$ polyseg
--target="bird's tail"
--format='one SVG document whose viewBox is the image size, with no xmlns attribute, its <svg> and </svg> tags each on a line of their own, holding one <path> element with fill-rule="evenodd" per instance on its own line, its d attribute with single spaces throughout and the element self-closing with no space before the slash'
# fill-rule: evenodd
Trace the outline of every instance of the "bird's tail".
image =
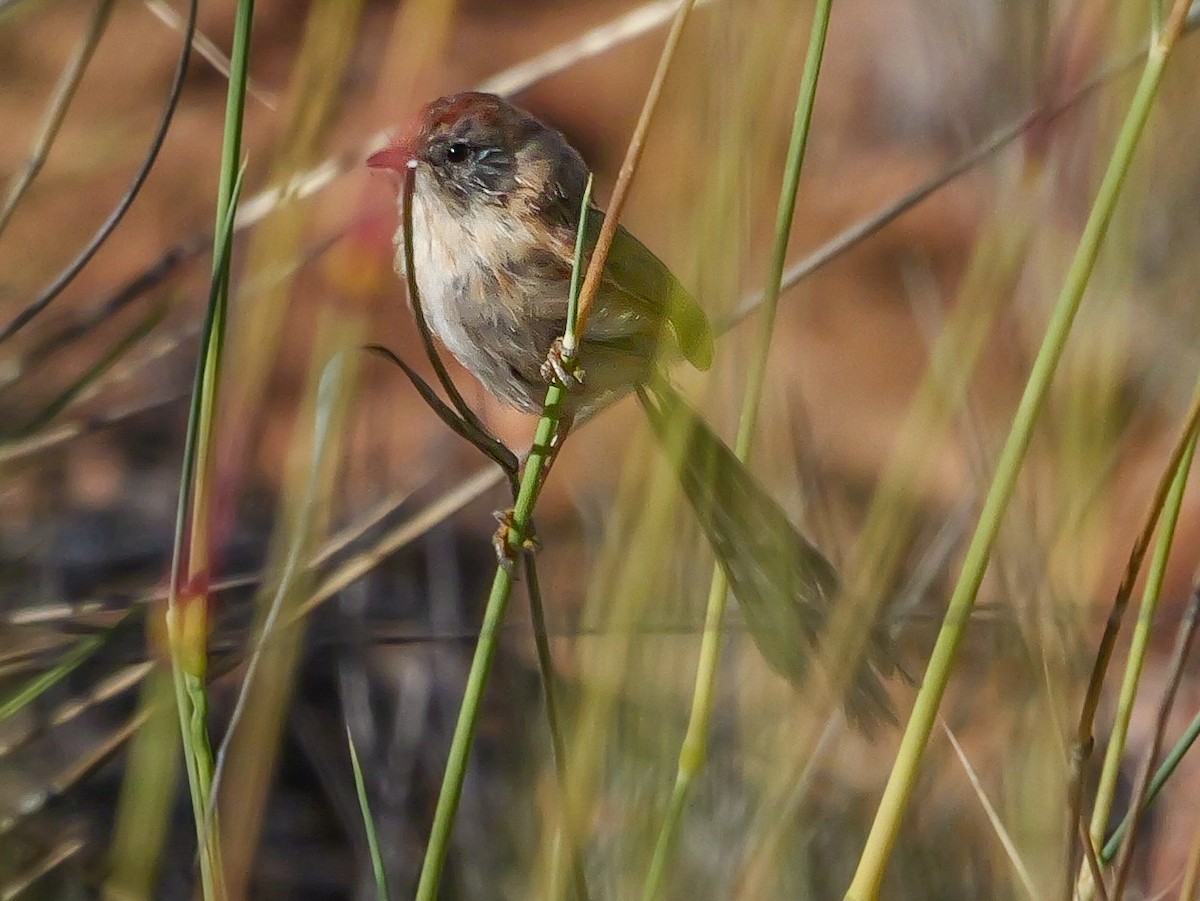
<svg viewBox="0 0 1200 901">
<path fill-rule="evenodd" d="M 685 494 L 728 580 L 748 629 L 762 655 L 775 670 L 798 686 L 803 680 L 825 626 L 838 585 L 838 574 L 824 556 L 798 532 L 779 505 L 766 493 L 736 456 L 662 377 L 639 389 L 639 399 L 661 444 L 673 460 Z M 845 694 L 845 707 L 852 720 L 865 729 L 881 721 L 895 721 L 879 671 L 892 671 L 885 630 L 874 629 L 867 654 L 855 673 Z"/>
</svg>

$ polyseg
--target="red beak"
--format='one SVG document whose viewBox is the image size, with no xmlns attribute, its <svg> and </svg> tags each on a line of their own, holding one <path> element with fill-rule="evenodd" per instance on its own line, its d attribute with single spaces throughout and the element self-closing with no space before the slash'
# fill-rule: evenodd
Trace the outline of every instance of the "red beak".
<svg viewBox="0 0 1200 901">
<path fill-rule="evenodd" d="M 402 143 L 393 143 L 369 156 L 366 161 L 366 165 L 373 169 L 387 169 L 402 173 L 406 168 L 411 155 Z"/>
</svg>

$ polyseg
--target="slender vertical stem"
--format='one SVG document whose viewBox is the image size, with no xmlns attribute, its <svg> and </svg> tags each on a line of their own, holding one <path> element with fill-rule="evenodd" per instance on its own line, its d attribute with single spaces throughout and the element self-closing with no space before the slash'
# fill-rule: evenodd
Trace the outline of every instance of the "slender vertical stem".
<svg viewBox="0 0 1200 901">
<path fill-rule="evenodd" d="M 48 103 L 47 109 L 28 159 L 19 172 L 11 180 L 8 193 L 0 207 L 0 235 L 4 232 L 14 211 L 40 171 L 59 132 L 63 121 L 101 37 L 105 32 L 115 0 L 99 0 L 87 28 L 72 57 L 63 71 Z"/>
<path fill-rule="evenodd" d="M 205 683 L 207 664 L 208 611 L 207 581 L 210 567 L 209 526 L 213 432 L 218 396 L 228 294 L 233 220 L 243 172 L 239 167 L 250 33 L 253 17 L 253 0 L 239 0 L 236 16 L 217 201 L 215 246 L 209 303 L 187 435 L 167 609 L 167 624 L 177 704 L 199 848 L 201 882 L 205 900 L 225 897 L 217 833 L 206 826 L 213 820 L 211 786 L 213 759 L 207 729 L 208 704 Z"/>
<path fill-rule="evenodd" d="M 763 294 L 760 327 L 749 371 L 734 450 L 739 460 L 749 459 L 765 380 L 766 369 L 792 225 L 833 0 L 817 0 L 797 102 L 777 212 L 773 247 Z M 715 694 L 716 672 L 720 656 L 722 624 L 729 587 L 724 570 L 715 563 L 711 579 L 690 717 L 678 759 L 676 777 L 665 818 L 657 839 L 643 891 L 643 901 L 653 901 L 660 896 L 684 807 L 693 782 L 707 759 L 709 729 Z"/>
<path fill-rule="evenodd" d="M 579 295 L 576 330 L 580 335 L 584 331 L 594 298 L 599 288 L 607 258 L 619 225 L 620 216 L 632 185 L 633 178 L 642 155 L 650 125 L 653 119 L 665 80 L 688 18 L 696 0 L 680 0 L 679 7 L 674 18 L 625 156 L 608 207 L 607 215 L 599 233 Z"/>
<path fill-rule="evenodd" d="M 1095 845 L 1102 845 L 1106 836 L 1143 666 L 1145 662 L 1167 565 L 1196 448 L 1197 432 L 1193 427 L 1183 456 L 1177 465 L 1163 509 L 1163 517 L 1145 585 L 1121 686 L 1116 715 L 1108 742 L 1090 825 L 1091 840 Z"/>
<path fill-rule="evenodd" d="M 996 538 L 1027 451 L 1037 419 L 1098 256 L 1127 173 L 1157 93 L 1167 58 L 1181 29 L 1190 0 L 1177 0 L 1168 27 L 1160 41 L 1151 47 L 1129 111 L 1125 119 L 1063 287 L 1053 309 L 1047 329 L 1005 443 L 974 534 L 968 549 L 896 759 L 852 882 L 845 896 L 848 901 L 875 901 L 917 779 L 923 756 Z"/>
<path fill-rule="evenodd" d="M 511 566 L 497 566 L 451 747 L 416 894 L 417 901 L 435 901 L 449 847 L 450 834 L 461 796 L 463 778 L 478 716 L 483 691 L 497 647 L 499 630 L 512 588 Z M 586 277 L 576 299 L 568 298 L 568 318 L 564 334 L 582 337 L 591 300 L 598 288 L 604 266 L 661 91 L 684 25 L 696 0 L 681 0 L 617 181 L 607 215 L 591 257 Z M 566 388 L 553 381 L 548 389 L 530 453 L 525 465 L 509 525 L 508 548 L 519 555 L 528 536 L 533 509 L 553 453 L 552 442 L 558 430 Z M 405 253 L 410 279 L 414 282 L 411 228 L 405 228 Z M 411 187 L 405 192 L 405 222 L 412 223 Z M 581 267 L 580 253 L 576 252 L 575 271 Z M 578 283 L 577 275 L 572 275 L 572 286 Z M 587 217 L 581 215 L 581 231 Z"/>
<path fill-rule="evenodd" d="M 484 690 L 499 641 L 500 629 L 511 593 L 515 558 L 525 551 L 525 540 L 531 532 L 533 510 L 554 452 L 553 442 L 559 430 L 565 387 L 553 381 L 548 388 L 533 442 L 517 491 L 506 540 L 511 560 L 501 561 L 496 569 L 449 754 L 416 894 L 417 901 L 436 901 L 463 783 Z M 582 262 L 588 205 L 585 197 L 577 235 L 575 260 L 571 278 L 566 333 L 576 332 L 578 275 Z M 544 626 L 533 561 L 528 561 L 527 570 L 530 574 L 535 633 L 539 633 L 539 663 L 545 668 L 549 662 L 548 646 L 544 645 Z M 415 284 L 412 227 L 403 229 L 410 284 Z M 557 734 L 557 718 L 550 693 L 546 699 L 552 736 Z M 412 188 L 404 193 L 405 223 L 412 225 Z M 582 879 L 582 870 L 577 868 L 574 873 L 581 901 L 586 900 L 586 886 Z M 573 834 L 570 817 L 564 817 L 569 835 Z M 559 741 L 554 744 L 556 759 L 561 761 Z M 547 692 L 552 691 L 552 682 L 546 680 Z"/>
<path fill-rule="evenodd" d="M 1161 749 L 1170 716 L 1200 620 L 1200 584 L 1193 589 L 1176 635 L 1176 642 L 1168 668 L 1167 685 L 1163 692 L 1156 718 L 1151 743 L 1138 775 L 1132 795 L 1128 819 L 1129 825 L 1115 865 L 1115 875 L 1112 898 L 1124 899 L 1124 889 L 1130 873 L 1137 840 L 1139 820 L 1146 804 L 1155 762 Z"/>
</svg>

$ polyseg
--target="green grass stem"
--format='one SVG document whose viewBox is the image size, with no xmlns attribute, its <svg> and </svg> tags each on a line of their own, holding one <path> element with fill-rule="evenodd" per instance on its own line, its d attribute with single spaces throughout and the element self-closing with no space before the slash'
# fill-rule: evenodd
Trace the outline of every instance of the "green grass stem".
<svg viewBox="0 0 1200 901">
<path fill-rule="evenodd" d="M 1193 428 L 1184 454 L 1177 467 L 1163 509 L 1155 547 L 1143 591 L 1143 595 L 1122 681 L 1117 709 L 1108 743 L 1096 794 L 1090 826 L 1091 839 L 1098 848 L 1103 844 L 1115 797 L 1134 707 L 1144 664 L 1146 660 L 1168 560 L 1173 543 L 1197 443 L 1197 431 Z"/>
<path fill-rule="evenodd" d="M 514 563 L 510 560 L 498 564 L 489 596 L 453 737 L 416 894 L 417 901 L 436 901 L 454 822 L 461 795 L 463 782 L 483 695 L 497 647 L 513 583 Z M 507 536 L 507 547 L 513 561 L 524 552 L 536 501 L 553 454 L 552 443 L 558 430 L 565 388 L 553 381 L 548 388 L 532 446 L 521 475 Z M 583 256 L 587 206 L 585 199 L 577 235 L 575 260 L 570 284 L 573 293 L 577 293 Z M 405 250 L 410 280 L 415 283 L 412 246 L 412 228 L 404 230 Z M 569 297 L 566 333 L 575 333 L 579 298 Z M 404 214 L 406 223 L 411 225 L 411 185 L 417 171 L 409 170 Z"/>
<path fill-rule="evenodd" d="M 1154 801 L 1161 792 L 1184 758 L 1200 736 L 1200 712 L 1191 722 L 1161 763 L 1149 785 L 1142 809 Z M 1132 812 L 1126 814 L 1105 843 L 1100 853 L 1100 863 L 1107 865 L 1114 861 L 1124 838 L 1131 826 Z"/>
<path fill-rule="evenodd" d="M 461 796 L 462 787 L 484 691 L 498 644 L 513 583 L 513 567 L 497 565 L 453 737 L 415 898 L 419 901 L 436 901 L 454 820 Z M 560 416 L 564 390 L 559 384 L 552 384 L 547 391 L 543 414 L 539 421 L 531 450 L 524 469 L 508 535 L 508 547 L 514 555 L 522 552 L 544 472 L 551 454 L 551 444 Z"/>
<path fill-rule="evenodd" d="M 749 370 L 734 450 L 739 460 L 746 461 L 750 456 L 765 381 L 766 371 L 801 176 L 833 0 L 818 0 L 814 10 L 809 45 L 801 80 L 778 205 L 774 241 L 764 291 L 759 331 Z M 716 689 L 716 672 L 720 657 L 723 621 L 729 588 L 725 573 L 718 563 L 713 566 L 689 721 L 680 751 L 672 794 L 656 842 L 642 893 L 643 901 L 653 901 L 660 896 L 682 817 L 694 781 L 707 759 L 709 730 Z"/>
<path fill-rule="evenodd" d="M 1167 59 L 1180 31 L 1188 2 L 1179 0 L 1172 14 L 1172 26 L 1150 50 L 1129 110 L 1118 137 L 1061 292 L 1055 304 L 1039 351 L 1004 445 L 975 530 L 970 543 L 894 765 L 846 897 L 847 901 L 873 901 L 877 898 L 887 864 L 918 779 L 922 761 L 953 666 L 956 653 L 965 631 L 999 530 L 1033 434 L 1033 430 L 1094 267 L 1159 86 Z"/>
<path fill-rule="evenodd" d="M 435 901 L 449 848 L 450 836 L 461 795 L 462 785 L 484 690 L 498 644 L 500 630 L 512 588 L 513 577 L 512 566 L 501 564 L 496 569 L 451 746 L 416 894 L 417 901 Z M 615 186 L 608 213 L 597 240 L 577 297 L 568 297 L 568 316 L 563 335 L 583 336 L 591 300 L 597 289 L 619 220 L 668 71 L 694 0 L 683 0 L 675 16 Z M 558 430 L 566 388 L 554 381 L 549 386 L 516 497 L 507 536 L 509 551 L 515 556 L 523 552 L 536 502 L 553 452 L 551 444 Z M 582 235 L 587 216 L 581 214 L 571 286 L 577 285 L 582 264 Z M 405 224 L 412 226 L 411 186 L 417 170 L 410 168 L 406 182 Z M 412 228 L 406 226 L 404 252 L 411 280 L 413 271 Z"/>
<path fill-rule="evenodd" d="M 376 898 L 380 901 L 389 901 L 389 894 L 385 867 L 377 834 L 367 795 L 365 782 L 351 731 L 347 724 L 346 734 L 355 784 L 356 793 L 359 803 L 376 885 Z"/>
<path fill-rule="evenodd" d="M 167 623 L 176 698 L 197 837 L 202 892 L 206 901 L 225 897 L 216 828 L 210 831 L 206 825 L 215 819 L 210 812 L 213 757 L 207 730 L 208 703 L 205 683 L 207 647 L 207 593 L 203 585 L 209 570 L 209 504 L 213 439 L 227 312 L 233 223 L 242 180 L 241 139 L 254 0 L 239 0 L 235 24 L 218 191 L 212 283 L 186 443 L 167 615 Z M 182 553 L 185 537 L 189 543 L 186 558 Z M 186 583 L 181 582 L 181 570 L 186 564 Z"/>
</svg>

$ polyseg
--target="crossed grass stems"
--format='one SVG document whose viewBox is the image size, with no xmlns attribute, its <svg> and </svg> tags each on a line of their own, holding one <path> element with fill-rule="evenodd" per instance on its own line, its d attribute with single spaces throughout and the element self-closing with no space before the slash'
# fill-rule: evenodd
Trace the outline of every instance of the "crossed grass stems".
<svg viewBox="0 0 1200 901">
<path fill-rule="evenodd" d="M 440 408 L 431 402 L 436 412 L 449 426 L 472 442 L 497 463 L 502 473 L 508 478 L 510 487 L 515 489 L 518 484 L 516 476 L 517 471 L 515 458 L 510 451 L 492 438 L 464 405 L 460 406 L 461 398 L 453 388 L 432 346 L 427 327 L 421 322 L 422 339 L 426 342 L 426 350 L 431 353 L 431 359 L 439 378 L 455 404 L 457 412 L 451 410 L 443 403 Z M 1105 636 L 1097 661 L 1096 671 L 1098 675 L 1093 677 L 1081 721 L 1081 747 L 1090 747 L 1090 744 L 1083 743 L 1084 730 L 1082 726 L 1084 721 L 1090 722 L 1090 717 L 1094 716 L 1098 685 L 1102 683 L 1104 670 L 1107 664 L 1107 655 L 1111 653 L 1111 642 L 1120 623 L 1120 614 L 1123 610 L 1123 605 L 1129 600 L 1124 584 L 1114 609 L 1114 615 L 1110 619 L 1110 627 Z M 539 640 L 539 668 L 543 668 L 543 663 L 548 661 L 548 653 L 544 653 L 543 643 L 545 639 L 545 631 L 544 618 L 540 618 L 540 593 L 537 588 L 536 579 L 536 569 L 529 554 L 524 554 L 523 559 L 531 595 L 538 595 L 538 601 L 532 605 L 536 608 L 534 627 L 535 635 Z M 1194 416 L 1191 416 L 1189 425 L 1191 438 L 1189 439 L 1189 429 L 1185 429 L 1175 452 L 1163 478 L 1164 485 L 1176 478 L 1177 474 L 1176 468 L 1187 453 L 1180 449 L 1186 447 L 1189 440 L 1194 441 Z M 1181 662 L 1189 643 L 1192 629 L 1189 625 L 1189 621 L 1194 625 L 1194 609 L 1196 601 L 1194 596 L 1189 608 L 1190 614 L 1185 620 L 1184 627 L 1181 631 L 1175 658 Z M 937 187 L 930 187 L 927 193 L 916 192 L 891 215 L 880 218 L 874 227 L 869 227 L 855 237 L 861 237 L 865 234 L 869 233 L 907 208 L 932 192 Z M 57 407 L 48 410 L 48 415 L 35 421 L 28 431 L 37 433 L 43 429 L 65 409 L 71 406 L 72 398 L 68 397 Z M 1144 540 L 1140 537 L 1127 569 L 1127 574 L 1131 576 L 1139 569 L 1148 539 L 1148 531 L 1143 530 Z M 412 370 L 392 355 L 393 361 L 399 363 L 427 401 L 437 401 L 436 396 L 428 386 L 420 380 Z M 1162 505 L 1166 492 L 1160 488 L 1148 519 L 1147 529 L 1151 530 L 1158 511 Z M 85 258 L 73 264 L 55 283 L 65 285 L 73 275 L 70 270 L 78 271 L 86 262 Z M 1147 762 L 1144 775 L 1139 781 L 1139 797 L 1144 796 L 1147 790 L 1149 768 L 1155 755 L 1151 755 Z M 46 306 L 40 298 L 37 306 L 31 311 L 26 311 L 28 317 L 12 324 L 19 328 Z M 1001 141 L 984 152 L 985 155 L 1022 132 L 1030 120 L 1015 129 L 1006 140 Z M 1128 850 L 1118 872 L 1117 887 L 1118 891 L 1123 884 L 1124 875 L 1127 871 Z M 1084 848 L 1090 866 L 1095 869 L 1095 854 L 1089 843 L 1084 843 Z M 1160 788 L 1165 779 L 1161 769 L 1153 784 L 1149 786 L 1149 790 Z M 1164 695 L 1164 709 L 1169 709 L 1168 699 L 1173 698 L 1173 693 L 1169 692 Z M 1106 846 L 1103 857 L 1110 861 L 1113 855 Z M 548 685 L 548 670 L 542 669 L 543 681 Z M 556 741 L 556 758 L 561 748 L 561 736 Z M 1079 93 L 1081 95 L 1089 91 L 1094 84 L 1085 86 Z M 92 376 L 97 383 L 103 378 L 103 372 Z M 413 296 L 415 310 L 420 306 L 414 291 Z M 1161 741 L 1161 724 L 1164 720 L 1160 717 L 1160 729 L 1156 741 Z M 177 90 L 173 88 L 172 107 L 176 98 Z M 1102 73 L 1098 81 L 1104 80 L 1110 73 Z M 1101 884 L 1097 890 L 1103 898 L 1104 889 Z M 547 700 L 549 706 L 553 706 L 552 698 L 548 693 Z M 738 315 L 744 315 L 748 307 L 743 306 Z M 117 348 L 117 355 L 124 352 L 125 346 Z M 1190 26 L 1195 24 L 1194 17 L 1185 23 Z M 946 172 L 957 174 L 954 166 Z M 1140 804 L 1133 809 L 1134 816 L 1140 808 Z M 1176 11 L 1184 7 L 1180 4 L 1176 4 Z M 551 725 L 552 734 L 557 731 L 555 726 Z M 189 23 L 189 30 L 194 27 L 194 21 Z M 1063 106 L 1069 105 L 1075 98 L 1066 102 Z M 831 257 L 826 257 L 819 262 L 826 262 Z M 387 354 L 387 352 L 380 349 L 375 352 Z M 1179 670 L 1177 666 L 1174 671 L 1177 678 Z M 121 202 L 126 206 L 131 199 Z M 412 267 L 408 269 L 411 280 Z M 1132 848 L 1132 841 L 1125 847 Z M 169 115 L 164 122 L 169 124 Z M 61 440 L 70 440 L 70 435 Z M 10 705 L 5 705 L 5 710 L 10 709 Z M 5 336 L 13 332 L 6 330 Z M 189 39 L 184 45 L 191 44 Z M 119 221 L 119 212 L 115 218 Z M 1077 818 L 1077 813 L 1071 819 Z M 1073 873 L 1073 868 L 1068 869 Z M 136 193 L 136 185 L 133 192 Z M 1119 836 L 1113 836 L 1114 840 Z M 1069 874 L 1068 878 L 1074 878 Z M 168 269 L 172 267 L 162 267 Z"/>
</svg>

